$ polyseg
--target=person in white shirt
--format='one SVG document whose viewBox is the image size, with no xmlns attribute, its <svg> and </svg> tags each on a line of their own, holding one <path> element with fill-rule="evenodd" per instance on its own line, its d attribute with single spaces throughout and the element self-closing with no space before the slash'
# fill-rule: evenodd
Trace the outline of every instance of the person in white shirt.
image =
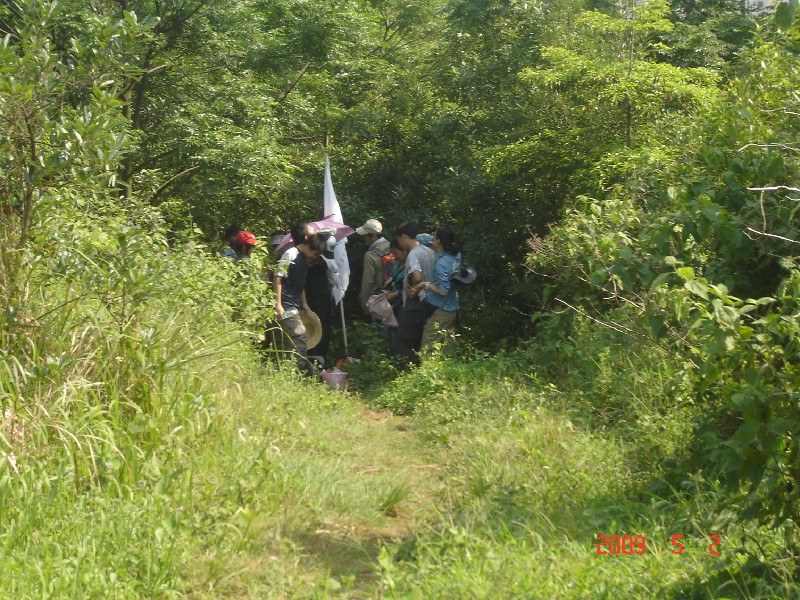
<svg viewBox="0 0 800 600">
<path fill-rule="evenodd" d="M 433 250 L 420 243 L 416 238 L 418 232 L 415 226 L 409 223 L 404 223 L 395 231 L 395 237 L 400 246 L 407 252 L 404 286 L 405 291 L 403 309 L 398 324 L 395 350 L 398 355 L 408 363 L 419 364 L 418 353 L 420 349 L 424 327 L 428 316 L 428 309 L 424 301 L 425 290 L 418 291 L 417 286 L 424 281 L 430 281 L 433 277 L 435 262 L 435 254 Z"/>
</svg>

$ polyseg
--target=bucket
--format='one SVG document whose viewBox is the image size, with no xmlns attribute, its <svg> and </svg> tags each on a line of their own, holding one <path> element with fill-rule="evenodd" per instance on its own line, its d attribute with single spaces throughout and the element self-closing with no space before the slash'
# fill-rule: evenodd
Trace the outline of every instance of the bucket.
<svg viewBox="0 0 800 600">
<path fill-rule="evenodd" d="M 321 371 L 320 376 L 324 382 L 325 381 L 331 390 L 344 391 L 346 386 L 347 373 L 337 369 L 333 371 Z"/>
</svg>

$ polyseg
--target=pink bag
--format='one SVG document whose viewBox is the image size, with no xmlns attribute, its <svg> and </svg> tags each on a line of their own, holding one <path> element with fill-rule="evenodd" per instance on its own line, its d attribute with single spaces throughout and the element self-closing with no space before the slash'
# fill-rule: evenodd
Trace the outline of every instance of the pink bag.
<svg viewBox="0 0 800 600">
<path fill-rule="evenodd" d="M 387 326 L 393 327 L 397 327 L 398 324 L 391 306 L 384 294 L 381 293 L 370 296 L 366 303 L 366 307 L 370 314 Z"/>
</svg>

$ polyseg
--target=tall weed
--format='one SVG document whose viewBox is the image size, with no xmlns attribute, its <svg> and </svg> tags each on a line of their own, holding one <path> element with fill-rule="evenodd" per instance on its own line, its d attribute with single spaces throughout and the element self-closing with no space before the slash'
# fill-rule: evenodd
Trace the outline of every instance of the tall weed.
<svg viewBox="0 0 800 600">
<path fill-rule="evenodd" d="M 214 409 L 210 401 L 213 390 L 203 374 L 232 359 L 226 349 L 238 344 L 239 327 L 231 321 L 231 298 L 219 291 L 233 286 L 235 273 L 197 247 L 167 248 L 162 232 L 98 221 L 94 229 L 64 225 L 51 231 L 52 244 L 34 244 L 19 254 L 22 286 L 6 292 L 0 366 L 0 541 L 8 571 L 0 586 L 1 595 L 11 597 L 79 595 L 95 596 L 111 590 L 119 597 L 164 597 L 178 587 L 185 532 L 172 506 L 185 493 L 191 494 L 190 445 L 209 428 Z"/>
</svg>

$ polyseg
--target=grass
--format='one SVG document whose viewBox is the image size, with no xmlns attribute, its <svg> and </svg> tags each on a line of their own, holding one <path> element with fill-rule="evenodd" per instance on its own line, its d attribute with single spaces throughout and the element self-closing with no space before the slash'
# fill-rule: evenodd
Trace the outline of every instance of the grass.
<svg viewBox="0 0 800 600">
<path fill-rule="evenodd" d="M 230 361 L 209 363 L 205 372 L 215 391 L 186 427 L 190 434 L 177 433 L 142 463 L 136 486 L 96 485 L 75 496 L 67 460 L 60 465 L 65 477 L 46 477 L 32 469 L 13 482 L 7 469 L 0 483 L 4 526 L 0 541 L 7 570 L 0 588 L 4 597 L 73 596 L 235 598 L 338 597 L 365 598 L 610 597 L 622 591 L 634 598 L 770 597 L 776 588 L 757 576 L 748 581 L 732 574 L 743 559 L 736 551 L 743 537 L 766 545 L 777 542 L 775 534 L 741 527 L 718 509 L 720 493 L 701 481 L 693 492 L 660 497 L 647 489 L 648 475 L 632 438 L 603 429 L 593 430 L 563 410 L 563 398 L 549 385 L 527 387 L 491 368 L 471 370 L 462 363 L 430 361 L 395 384 L 403 387 L 423 377 L 433 390 L 452 388 L 452 394 L 434 392 L 409 418 L 366 409 L 359 398 L 329 391 L 321 384 L 264 369 L 244 349 Z M 646 535 L 646 555 L 597 555 L 599 535 Z M 722 536 L 721 558 L 707 553 L 711 533 Z M 672 555 L 671 535 L 684 534 L 685 553 Z"/>
<path fill-rule="evenodd" d="M 411 421 L 428 442 L 445 447 L 441 475 L 448 489 L 439 507 L 439 520 L 406 541 L 390 546 L 380 562 L 382 573 L 380 592 L 390 597 L 414 598 L 555 597 L 563 598 L 612 597 L 621 592 L 637 598 L 756 598 L 795 597 L 792 568 L 795 558 L 781 549 L 783 536 L 794 530 L 772 530 L 736 520 L 735 498 L 701 475 L 685 475 L 670 487 L 666 463 L 679 461 L 687 450 L 681 442 L 689 438 L 697 411 L 681 397 L 686 376 L 679 363 L 651 357 L 647 347 L 623 349 L 601 340 L 615 352 L 593 352 L 591 335 L 583 340 L 586 362 L 579 355 L 544 368 L 540 362 L 548 348 L 534 348 L 526 355 L 466 358 L 455 361 L 436 357 L 383 390 L 374 402 L 410 414 Z M 642 555 L 599 555 L 597 547 L 599 536 L 645 535 L 648 550 Z M 673 554 L 672 535 L 685 545 L 681 554 Z M 711 554 L 712 535 L 718 535 L 720 555 Z M 419 392 L 409 401 L 408 388 Z"/>
<path fill-rule="evenodd" d="M 443 521 L 416 541 L 414 554 L 394 564 L 387 574 L 394 582 L 393 595 L 400 597 L 600 597 L 623 591 L 634 597 L 650 597 L 676 583 L 703 573 L 713 566 L 713 560 L 700 551 L 700 542 L 688 544 L 685 556 L 673 557 L 669 543 L 671 532 L 684 532 L 688 541 L 696 529 L 665 522 L 663 508 L 639 499 L 630 485 L 631 478 L 624 443 L 599 439 L 574 427 L 563 417 L 542 413 L 510 429 L 499 423 L 482 423 L 481 432 L 473 430 L 473 436 L 451 436 L 452 453 L 447 471 L 451 486 Z M 644 556 L 598 556 L 595 549 L 598 535 L 645 535 L 650 546 Z M 395 556 L 402 556 L 405 551 L 398 546 Z"/>
<path fill-rule="evenodd" d="M 228 389 L 227 409 L 220 413 L 220 425 L 230 445 L 224 448 L 209 445 L 196 459 L 203 478 L 195 481 L 198 507 L 227 506 L 228 525 L 219 529 L 219 515 L 208 515 L 206 527 L 195 532 L 196 552 L 201 556 L 190 568 L 187 587 L 192 596 L 204 598 L 305 596 L 336 590 L 354 595 L 375 585 L 377 557 L 384 543 L 406 538 L 432 516 L 432 498 L 438 486 L 437 465 L 430 462 L 437 451 L 426 446 L 415 434 L 401 427 L 402 418 L 365 410 L 359 400 L 298 379 L 268 376 L 255 370 L 242 380 L 239 387 Z M 235 553 L 236 575 L 230 574 L 231 553 Z"/>
<path fill-rule="evenodd" d="M 679 444 L 655 444 L 655 437 L 690 424 L 687 411 L 664 415 L 652 398 L 640 397 L 649 373 L 639 369 L 636 390 L 640 412 L 635 420 L 617 410 L 617 423 L 601 412 L 578 408 L 597 392 L 573 380 L 561 387 L 501 356 L 494 361 L 433 358 L 386 387 L 375 403 L 386 407 L 397 398 L 406 417 L 366 408 L 362 398 L 330 391 L 322 384 L 262 366 L 248 349 L 233 346 L 219 355 L 203 356 L 193 363 L 202 380 L 169 378 L 186 397 L 204 397 L 191 412 L 178 411 L 178 420 L 129 420 L 128 429 L 141 422 L 147 443 L 133 448 L 117 433 L 120 452 L 137 457 L 133 480 L 105 455 L 96 459 L 96 472 L 77 486 L 71 455 L 42 454 L 17 474 L 6 467 L 0 479 L 0 545 L 6 570 L 0 586 L 0 597 L 138 597 L 247 598 L 343 597 L 358 598 L 611 597 L 623 592 L 634 598 L 778 597 L 790 595 L 791 567 L 779 572 L 780 534 L 735 523 L 711 481 L 684 481 L 682 489 L 654 491 L 664 460 L 681 452 Z M 598 535 L 645 535 L 648 549 L 644 555 L 597 555 Z M 750 564 L 741 547 L 763 546 L 766 571 Z M 708 553 L 711 534 L 721 536 L 720 557 Z M 673 555 L 672 535 L 683 534 L 684 553 Z M 61 428 L 78 428 L 85 420 L 63 416 Z M 597 380 L 606 392 L 614 387 L 612 373 Z M 662 386 L 671 385 L 662 365 L 656 371 Z M 597 360 L 592 368 L 609 369 Z"/>
</svg>

